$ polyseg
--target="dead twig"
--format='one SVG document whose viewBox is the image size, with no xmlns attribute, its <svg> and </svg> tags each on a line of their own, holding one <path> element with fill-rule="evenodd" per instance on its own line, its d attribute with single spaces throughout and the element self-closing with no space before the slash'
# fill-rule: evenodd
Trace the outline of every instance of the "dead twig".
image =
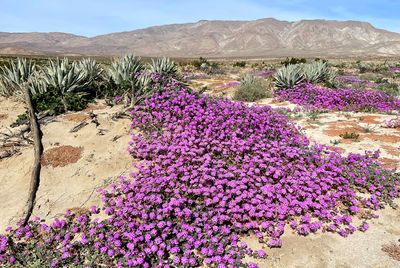
<svg viewBox="0 0 400 268">
<path fill-rule="evenodd" d="M 84 122 L 81 122 L 70 130 L 69 132 L 72 133 L 76 132 L 83 128 L 84 127 L 90 123 L 87 123 L 86 121 L 82 121 Z"/>
<path fill-rule="evenodd" d="M 96 129 L 100 124 L 97 119 L 97 115 L 92 112 L 90 112 L 89 115 L 91 119 L 91 122 L 95 124 L 96 125 Z"/>
<path fill-rule="evenodd" d="M 25 83 L 22 88 L 24 92 L 25 100 L 28 107 L 29 114 L 30 124 L 32 131 L 34 143 L 34 163 L 31 177 L 31 181 L 30 185 L 29 194 L 23 225 L 26 225 L 28 222 L 32 213 L 34 207 L 36 196 L 40 183 L 41 160 L 43 152 L 42 135 L 35 111 L 32 101 L 29 87 Z"/>
</svg>

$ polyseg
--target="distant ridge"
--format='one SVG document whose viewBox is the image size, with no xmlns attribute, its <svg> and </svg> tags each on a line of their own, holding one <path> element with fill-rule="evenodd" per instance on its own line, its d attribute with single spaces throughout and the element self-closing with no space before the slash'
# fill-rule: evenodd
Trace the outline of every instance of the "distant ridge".
<svg viewBox="0 0 400 268">
<path fill-rule="evenodd" d="M 71 34 L 54 32 L 46 33 L 8 33 L 0 32 L 0 54 L 73 55 L 96 55 L 100 56 L 119 55 L 132 52 L 142 56 L 197 57 L 268 57 L 303 56 L 400 56 L 400 34 L 376 28 L 367 22 L 353 21 L 318 20 L 303 20 L 294 22 L 282 21 L 270 18 L 251 21 L 232 21 L 204 20 L 194 23 L 176 24 L 157 26 L 136 30 L 102 35 L 89 38 Z"/>
</svg>

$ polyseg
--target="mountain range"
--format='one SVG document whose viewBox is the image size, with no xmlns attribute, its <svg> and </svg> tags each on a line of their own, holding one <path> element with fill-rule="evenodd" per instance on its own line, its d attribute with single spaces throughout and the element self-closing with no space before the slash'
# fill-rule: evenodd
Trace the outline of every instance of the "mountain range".
<svg viewBox="0 0 400 268">
<path fill-rule="evenodd" d="M 337 57 L 360 56 L 400 56 L 400 33 L 379 29 L 366 22 L 354 21 L 318 20 L 303 20 L 292 22 L 268 18 L 250 21 L 240 21 L 204 20 L 192 23 L 164 25 L 130 31 L 106 34 L 93 37 L 80 36 L 72 34 L 55 32 L 43 33 L 38 32 L 26 33 L 12 33 L 0 32 L 0 54 L 47 55 L 89 55 L 106 56 L 130 53 L 142 56 L 197 57 L 268 57 L 305 56 L 330 56 Z"/>
</svg>

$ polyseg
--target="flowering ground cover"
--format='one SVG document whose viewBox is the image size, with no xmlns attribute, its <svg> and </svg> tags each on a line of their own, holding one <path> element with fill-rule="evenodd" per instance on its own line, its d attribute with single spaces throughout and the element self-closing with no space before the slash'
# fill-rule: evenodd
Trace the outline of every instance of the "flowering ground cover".
<svg viewBox="0 0 400 268">
<path fill-rule="evenodd" d="M 224 89 L 229 88 L 236 87 L 240 86 L 241 83 L 238 81 L 229 81 L 223 84 L 218 86 L 219 89 Z"/>
<path fill-rule="evenodd" d="M 307 83 L 304 83 L 293 88 L 283 89 L 275 92 L 275 97 L 279 100 L 286 100 L 307 107 L 325 110 L 342 111 L 378 111 L 382 112 L 396 110 L 400 109 L 400 99 L 376 90 L 356 89 L 341 88 L 335 89 L 326 88 Z"/>
<path fill-rule="evenodd" d="M 374 216 L 373 211 L 381 208 L 400 195 L 400 183 L 398 175 L 385 170 L 375 160 L 376 155 L 371 153 L 365 156 L 354 154 L 345 157 L 325 146 L 311 144 L 288 119 L 285 115 L 274 112 L 269 106 L 249 106 L 224 99 L 215 99 L 182 90 L 176 92 L 169 91 L 156 95 L 132 111 L 132 126 L 135 130 L 128 151 L 136 158 L 141 160 L 131 178 L 121 178 L 119 183 L 102 190 L 103 204 L 101 208 L 108 216 L 105 220 L 93 219 L 100 210 L 94 207 L 90 212 L 78 214 L 67 213 L 63 219 L 57 219 L 48 225 L 36 220 L 24 227 L 10 228 L 7 236 L 0 237 L 0 264 L 24 267 L 28 264 L 47 265 L 58 267 L 82 265 L 93 267 L 97 265 L 143 267 L 193 267 L 203 265 L 217 267 L 256 267 L 255 263 L 245 263 L 244 258 L 249 255 L 258 258 L 267 258 L 263 249 L 251 249 L 241 241 L 241 236 L 251 233 L 271 247 L 279 247 L 285 226 L 289 226 L 300 235 L 321 231 L 336 232 L 345 237 L 358 230 L 364 231 L 368 228 L 367 219 Z M 356 224 L 357 216 L 361 209 L 365 218 Z"/>
<path fill-rule="evenodd" d="M 373 82 L 363 80 L 356 76 L 352 75 L 343 75 L 335 77 L 335 80 L 343 84 L 347 85 L 351 85 L 357 87 L 366 87 L 373 88 L 377 86 L 377 84 Z"/>
<path fill-rule="evenodd" d="M 249 73 L 252 75 L 265 78 L 270 77 L 271 77 L 277 72 L 274 70 L 269 69 L 265 70 L 254 70 L 251 72 Z"/>
<path fill-rule="evenodd" d="M 389 67 L 389 70 L 393 72 L 400 72 L 400 66 L 392 66 L 394 67 Z"/>
</svg>

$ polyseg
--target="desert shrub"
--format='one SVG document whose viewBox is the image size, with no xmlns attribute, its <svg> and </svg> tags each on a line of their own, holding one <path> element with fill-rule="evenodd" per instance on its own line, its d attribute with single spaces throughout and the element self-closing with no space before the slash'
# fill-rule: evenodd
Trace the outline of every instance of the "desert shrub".
<svg viewBox="0 0 400 268">
<path fill-rule="evenodd" d="M 23 113 L 18 115 L 16 120 L 9 126 L 12 127 L 16 127 L 21 125 L 25 123 L 29 118 L 28 112 L 26 111 Z"/>
<path fill-rule="evenodd" d="M 305 63 L 307 62 L 305 58 L 294 58 L 296 57 L 288 58 L 288 57 L 283 61 L 281 61 L 281 64 L 285 66 L 291 65 L 302 64 L 300 63 Z"/>
<path fill-rule="evenodd" d="M 327 63 L 327 60 L 326 59 L 322 59 L 317 57 L 317 58 L 314 59 L 315 62 L 318 62 Z"/>
<path fill-rule="evenodd" d="M 206 59 L 202 57 L 198 58 L 200 59 L 194 61 L 191 63 L 196 69 L 201 71 L 210 75 L 221 74 L 223 74 L 224 73 L 219 63 L 215 62 L 210 62 Z"/>
<path fill-rule="evenodd" d="M 372 81 L 376 83 L 380 83 L 384 81 L 384 76 L 382 74 L 376 73 L 364 73 L 360 75 L 359 74 L 360 79 L 367 81 Z"/>
<path fill-rule="evenodd" d="M 246 62 L 244 61 L 237 61 L 239 62 L 235 62 L 233 65 L 233 67 L 245 68 L 244 67 L 246 66 Z"/>
<path fill-rule="evenodd" d="M 367 63 L 361 62 L 360 60 L 356 62 L 356 65 L 360 73 L 365 73 L 369 72 L 376 73 L 381 72 L 385 72 L 388 70 L 388 66 L 386 62 L 382 63 L 375 63 L 371 62 Z"/>
<path fill-rule="evenodd" d="M 400 96 L 400 86 L 396 83 L 386 82 L 382 82 L 384 83 L 380 83 L 377 87 L 377 89 L 387 94 L 394 96 Z"/>
<path fill-rule="evenodd" d="M 245 75 L 241 80 L 240 86 L 236 88 L 233 98 L 236 100 L 243 101 L 252 102 L 264 98 L 272 96 L 270 84 L 264 79 L 250 75 Z"/>
<path fill-rule="evenodd" d="M 54 90 L 50 90 L 43 94 L 37 94 L 32 96 L 32 102 L 34 106 L 38 112 L 44 111 L 48 111 L 49 115 L 57 115 L 62 113 L 65 112 L 65 107 L 62 101 L 60 94 L 59 94 Z M 73 110 L 75 111 L 80 110 L 86 107 L 86 105 L 78 105 L 78 107 L 74 106 L 74 102 L 70 102 L 70 100 L 68 100 L 67 110 Z M 66 97 L 69 98 L 69 96 Z"/>
<path fill-rule="evenodd" d="M 344 139 L 347 139 L 358 140 L 358 139 L 360 135 L 354 132 L 345 132 L 344 134 L 340 134 L 339 136 Z"/>
<path fill-rule="evenodd" d="M 201 69 L 206 67 L 210 65 L 209 61 L 205 58 L 201 57 L 197 60 L 195 60 L 190 63 L 196 68 L 196 69 L 201 70 Z"/>
</svg>

